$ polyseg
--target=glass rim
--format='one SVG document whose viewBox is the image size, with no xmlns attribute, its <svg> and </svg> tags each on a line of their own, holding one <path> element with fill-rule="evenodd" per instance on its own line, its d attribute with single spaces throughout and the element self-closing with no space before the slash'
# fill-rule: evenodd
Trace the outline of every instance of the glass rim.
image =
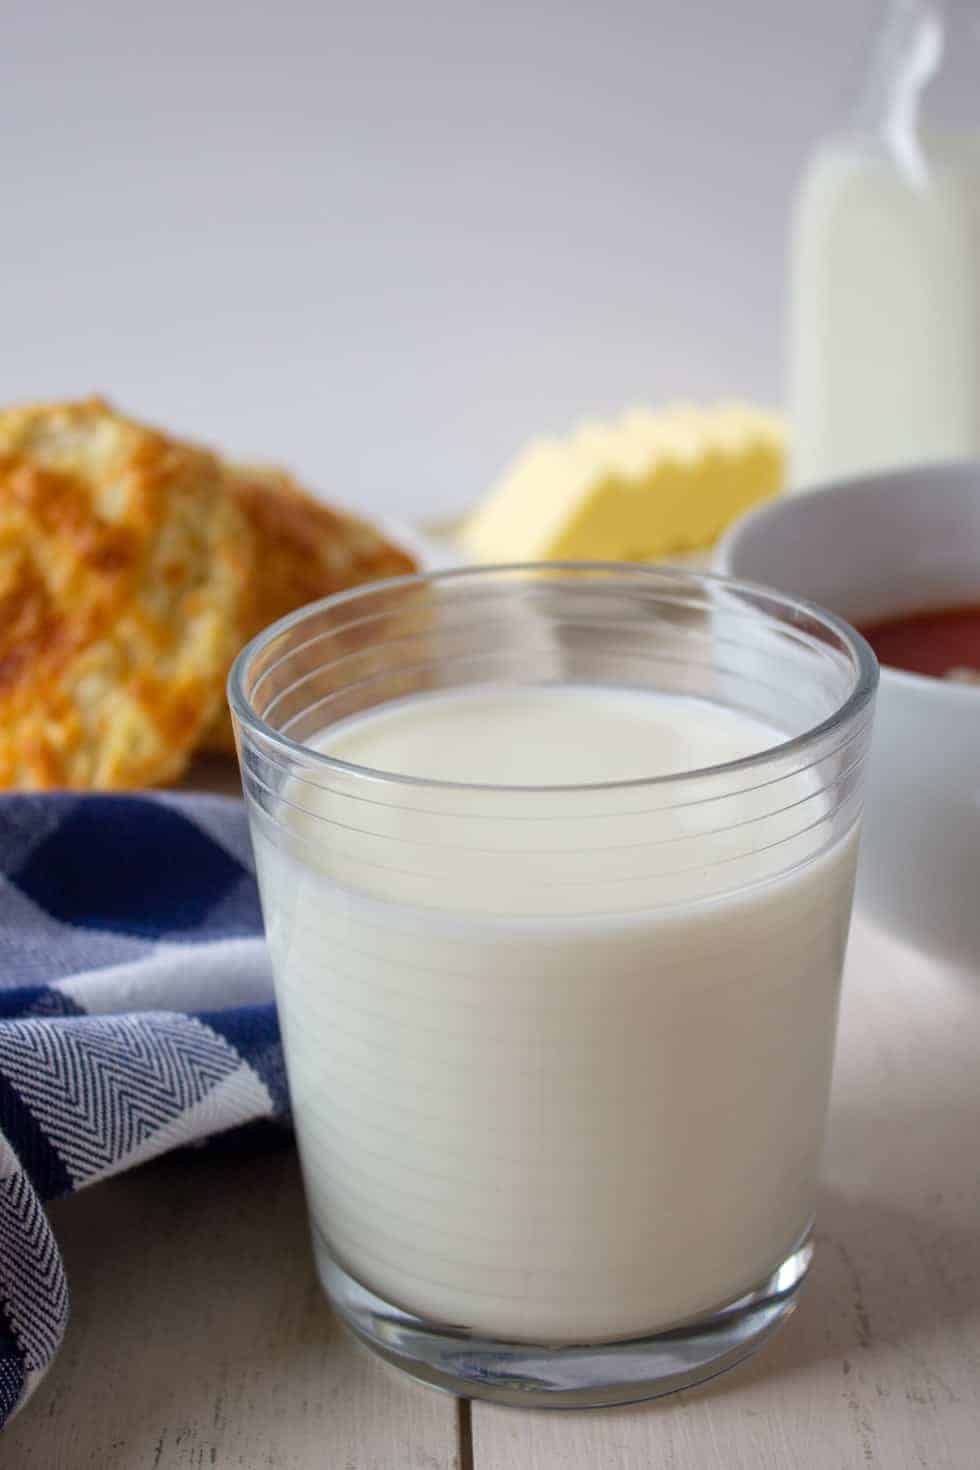
<svg viewBox="0 0 980 1470">
<path fill-rule="evenodd" d="M 656 788 L 754 770 L 777 759 L 806 752 L 834 730 L 860 715 L 873 699 L 879 680 L 879 663 L 867 640 L 842 618 L 808 599 L 798 598 L 753 581 L 674 564 L 563 560 L 559 561 L 501 563 L 432 570 L 361 584 L 306 604 L 268 625 L 245 644 L 233 662 L 225 688 L 231 711 L 244 731 L 257 733 L 284 756 L 307 763 L 310 767 L 386 785 L 435 790 L 541 795 L 578 792 L 588 794 Z M 805 615 L 835 634 L 852 655 L 855 667 L 853 686 L 838 707 L 822 720 L 798 734 L 739 759 L 679 772 L 607 781 L 536 785 L 452 781 L 383 770 L 339 759 L 280 732 L 256 711 L 244 689 L 245 672 L 252 662 L 275 639 L 318 614 L 387 590 L 515 574 L 581 573 L 590 571 L 650 580 L 651 584 L 678 579 L 693 587 L 712 587 L 761 599 L 775 609 Z"/>
</svg>

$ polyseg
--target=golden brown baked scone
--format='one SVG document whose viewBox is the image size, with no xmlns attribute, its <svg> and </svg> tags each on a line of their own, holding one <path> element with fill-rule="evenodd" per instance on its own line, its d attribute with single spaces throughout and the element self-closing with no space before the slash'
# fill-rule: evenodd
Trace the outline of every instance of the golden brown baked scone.
<svg viewBox="0 0 980 1470">
<path fill-rule="evenodd" d="M 284 470 L 270 467 L 227 466 L 229 492 L 245 516 L 255 539 L 257 562 L 245 602 L 239 631 L 241 646 L 275 620 L 311 601 L 368 582 L 416 571 L 416 562 L 406 551 L 387 540 L 377 529 L 353 516 L 331 508 L 304 492 Z M 228 710 L 223 710 L 206 735 L 206 749 L 235 751 Z"/>
<path fill-rule="evenodd" d="M 220 463 L 213 455 L 130 421 L 96 398 L 74 403 L 39 405 L 0 411 L 0 788 L 126 788 L 175 779 L 222 704 L 224 677 L 240 640 L 244 592 L 253 560 L 251 531 L 239 503 L 225 491 Z"/>
</svg>

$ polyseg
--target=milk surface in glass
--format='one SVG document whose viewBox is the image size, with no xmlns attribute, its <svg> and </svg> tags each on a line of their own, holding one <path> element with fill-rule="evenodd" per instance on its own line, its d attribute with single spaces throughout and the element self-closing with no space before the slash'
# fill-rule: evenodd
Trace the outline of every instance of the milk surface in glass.
<svg viewBox="0 0 980 1470">
<path fill-rule="evenodd" d="M 479 783 L 466 791 L 378 782 L 367 801 L 345 789 L 342 770 L 282 793 L 279 838 L 254 833 L 306 1189 L 319 1244 L 378 1295 L 420 1316 L 512 1340 L 561 1343 L 618 1339 L 670 1325 L 738 1297 L 782 1261 L 807 1229 L 813 1209 L 855 856 L 854 829 L 829 846 L 822 825 L 828 802 L 807 770 L 782 785 L 777 811 L 764 785 L 740 791 L 719 816 L 697 801 L 658 807 L 655 790 L 616 809 L 624 794 L 558 789 L 696 770 L 772 748 L 783 737 L 752 718 L 691 697 L 594 687 L 480 687 L 414 696 L 338 724 L 314 742 L 325 753 L 358 766 L 444 782 Z M 555 786 L 547 822 L 526 819 L 496 786 Z M 717 893 L 728 862 L 732 891 Z"/>
</svg>

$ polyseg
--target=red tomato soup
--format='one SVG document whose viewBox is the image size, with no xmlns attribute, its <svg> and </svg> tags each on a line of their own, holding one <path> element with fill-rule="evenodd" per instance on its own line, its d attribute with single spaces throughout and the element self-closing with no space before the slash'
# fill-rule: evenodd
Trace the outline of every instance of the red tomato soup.
<svg viewBox="0 0 980 1470">
<path fill-rule="evenodd" d="M 910 672 L 980 684 L 980 604 L 902 614 L 862 626 L 861 631 L 874 650 L 880 662 Z"/>
</svg>

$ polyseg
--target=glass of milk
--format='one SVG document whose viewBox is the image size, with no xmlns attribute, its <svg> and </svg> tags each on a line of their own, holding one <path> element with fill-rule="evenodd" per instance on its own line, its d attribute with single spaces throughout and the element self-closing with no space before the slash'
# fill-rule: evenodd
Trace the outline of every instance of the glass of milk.
<svg viewBox="0 0 980 1470">
<path fill-rule="evenodd" d="M 980 457 L 980 102 L 980 4 L 975 0 L 893 0 L 875 48 L 857 112 L 850 127 L 820 146 L 809 163 L 797 200 L 792 243 L 790 307 L 789 376 L 793 485 L 800 487 L 897 465 Z"/>
<path fill-rule="evenodd" d="M 642 1398 L 689 1385 L 745 1357 L 791 1312 L 807 1269 L 877 668 L 862 638 L 832 616 L 779 595 L 695 572 L 579 563 L 447 572 L 374 585 L 306 608 L 268 629 L 239 656 L 230 684 L 318 1270 L 336 1312 L 371 1347 L 415 1376 L 458 1392 L 512 1403 L 590 1405 Z"/>
</svg>

